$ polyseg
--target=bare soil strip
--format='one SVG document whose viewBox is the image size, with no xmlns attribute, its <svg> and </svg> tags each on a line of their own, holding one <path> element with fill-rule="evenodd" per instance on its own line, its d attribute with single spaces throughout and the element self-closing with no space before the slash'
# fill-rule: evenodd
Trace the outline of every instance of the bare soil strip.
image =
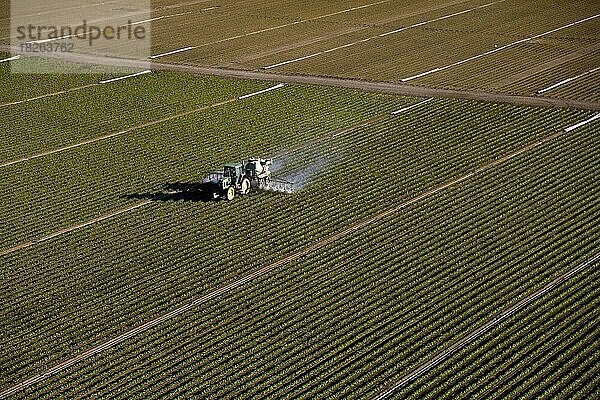
<svg viewBox="0 0 600 400">
<path fill-rule="evenodd" d="M 420 97 L 453 98 L 458 99 L 500 103 L 549 108 L 571 108 L 591 110 L 600 110 L 600 102 L 553 98 L 546 98 L 535 96 L 516 95 L 478 90 L 470 90 L 448 89 L 419 86 L 403 83 L 370 81 L 294 74 L 273 73 L 260 71 L 250 71 L 161 63 L 152 63 L 152 69 L 203 75 L 208 75 L 240 79 L 262 80 L 279 82 L 339 87 L 369 92 L 387 94 Z"/>
<path fill-rule="evenodd" d="M 518 311 L 524 308 L 545 294 L 558 288 L 570 278 L 592 265 L 600 259 L 600 253 L 597 253 L 591 258 L 583 263 L 576 266 L 559 276 L 549 283 L 495 315 L 491 317 L 481 325 L 453 343 L 445 349 L 438 353 L 429 360 L 421 364 L 402 378 L 389 388 L 374 397 L 373 400 L 381 400 L 389 398 L 393 393 L 424 374 L 434 367 L 441 363 L 453 354 L 457 352 L 476 339 Z"/>
<path fill-rule="evenodd" d="M 292 83 L 340 87 L 370 92 L 388 94 L 421 97 L 453 98 L 457 99 L 481 101 L 550 108 L 555 107 L 594 110 L 600 110 L 600 102 L 517 95 L 489 92 L 481 90 L 464 90 L 435 88 L 392 82 L 379 82 L 307 75 L 274 73 L 270 72 L 229 69 L 153 62 L 152 69 L 157 70 L 223 77 L 237 79 L 273 81 L 284 83 Z M 36 56 L 80 63 L 89 63 L 101 65 L 129 67 L 145 69 L 148 65 L 146 60 L 123 59 L 89 55 L 58 52 L 54 53 L 36 53 Z M 0 50 L 18 54 L 20 51 L 18 47 L 0 46 Z"/>
<path fill-rule="evenodd" d="M 5 398 L 66 369 L 105 350 L 109 349 L 137 335 L 203 304 L 210 300 L 225 294 L 251 281 L 255 280 L 288 263 L 309 254 L 343 238 L 364 227 L 398 212 L 412 204 L 432 196 L 446 189 L 457 185 L 496 166 L 504 163 L 519 155 L 542 145 L 564 134 L 564 130 L 550 135 L 490 162 L 484 164 L 461 176 L 434 187 L 385 211 L 375 214 L 352 225 L 331 236 L 327 237 L 262 268 L 243 276 L 236 280 L 156 318 L 97 345 L 63 362 L 58 364 L 39 374 L 15 384 L 0 392 L 0 399 Z M 67 229 L 63 233 L 70 232 L 81 227 L 90 225 L 90 221 Z M 153 202 L 148 200 L 130 207 L 134 209 Z M 118 210 L 115 215 L 125 213 L 126 209 Z M 111 217 L 108 213 L 100 219 L 103 220 Z M 57 237 L 56 233 L 44 238 Z"/>
</svg>

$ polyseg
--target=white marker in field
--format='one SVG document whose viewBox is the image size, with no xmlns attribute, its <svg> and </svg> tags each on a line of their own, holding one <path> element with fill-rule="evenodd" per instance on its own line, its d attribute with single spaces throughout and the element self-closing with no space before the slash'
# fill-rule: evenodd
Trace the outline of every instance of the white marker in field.
<svg viewBox="0 0 600 400">
<path fill-rule="evenodd" d="M 568 78 L 563 80 L 548 87 L 536 91 L 536 94 L 542 94 L 570 82 L 600 70 L 600 67 L 598 67 L 593 69 L 573 77 Z"/>
<path fill-rule="evenodd" d="M 178 49 L 164 53 L 156 55 L 150 56 L 149 59 L 154 59 L 170 55 L 175 54 L 182 52 L 191 50 L 197 48 L 197 46 L 189 46 L 184 48 Z"/>
<path fill-rule="evenodd" d="M 277 85 L 263 90 L 248 94 L 238 97 L 239 101 L 240 100 L 247 98 L 265 93 L 271 91 L 281 88 L 285 86 L 286 85 L 282 83 Z"/>
<path fill-rule="evenodd" d="M 527 38 L 523 39 L 498 47 L 495 45 L 494 49 L 445 66 L 426 71 L 416 75 L 402 79 L 400 80 L 403 82 L 409 81 L 418 78 L 441 71 L 469 62 L 503 50 L 515 46 L 519 44 L 528 42 L 547 35 L 551 34 L 560 30 L 574 26 L 596 18 L 600 17 L 600 13 L 586 18 L 552 30 Z"/>
<path fill-rule="evenodd" d="M 155 21 L 170 18 L 177 17 L 179 16 L 192 14 L 192 10 L 188 12 L 174 14 L 162 16 L 157 17 L 139 21 L 134 22 L 129 25 L 137 25 Z"/>
<path fill-rule="evenodd" d="M 596 115 L 586 120 L 569 127 L 564 129 L 564 132 L 567 133 L 572 131 L 593 121 L 600 118 L 600 114 L 596 114 Z"/>
<path fill-rule="evenodd" d="M 465 10 L 430 20 L 425 21 L 384 33 L 354 42 L 332 48 L 305 56 L 262 67 L 262 69 L 266 70 L 286 65 L 304 60 L 315 57 L 335 51 L 370 41 L 371 40 L 384 37 L 402 32 L 406 30 L 418 27 L 435 22 L 467 13 L 506 1 L 507 0 L 500 0 L 470 9 Z"/>
<path fill-rule="evenodd" d="M 429 98 L 420 102 L 407 106 L 395 111 L 391 112 L 391 115 L 396 115 L 410 110 L 424 104 L 429 102 L 433 100 L 433 98 Z"/>
<path fill-rule="evenodd" d="M 76 36 L 81 39 L 82 36 L 86 36 L 90 33 L 88 32 L 84 32 L 76 35 L 74 34 L 63 36 L 52 38 L 43 39 L 26 42 L 26 44 L 40 44 L 55 41 L 71 38 Z"/>
<path fill-rule="evenodd" d="M 22 55 L 18 55 L 8 58 L 0 60 L 0 63 L 4 62 L 8 62 L 10 61 L 19 59 L 21 56 Z"/>
<path fill-rule="evenodd" d="M 111 79 L 107 80 L 100 81 L 99 84 L 104 84 L 122 80 L 138 76 L 152 72 L 151 70 L 145 70 L 140 72 L 129 75 Z"/>
<path fill-rule="evenodd" d="M 358 10 L 390 2 L 392 0 L 382 0 L 377 2 L 351 8 L 346 9 L 339 11 L 327 14 L 296 21 L 255 31 L 242 34 L 206 43 L 199 45 L 199 47 L 205 46 L 209 46 L 233 40 L 251 36 L 284 28 L 301 24 L 326 18 L 333 16 Z"/>
</svg>

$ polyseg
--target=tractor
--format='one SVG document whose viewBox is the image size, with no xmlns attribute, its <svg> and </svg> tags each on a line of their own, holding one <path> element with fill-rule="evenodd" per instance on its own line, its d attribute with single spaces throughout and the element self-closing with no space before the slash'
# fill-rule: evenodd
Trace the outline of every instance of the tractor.
<svg viewBox="0 0 600 400">
<path fill-rule="evenodd" d="M 224 165 L 223 172 L 213 172 L 205 181 L 209 186 L 214 199 L 224 198 L 230 201 L 234 199 L 237 194 L 245 195 L 249 193 L 253 187 L 269 187 L 271 180 L 270 166 L 272 165 L 272 159 L 251 158 L 249 160 L 240 162 L 231 162 Z"/>
</svg>

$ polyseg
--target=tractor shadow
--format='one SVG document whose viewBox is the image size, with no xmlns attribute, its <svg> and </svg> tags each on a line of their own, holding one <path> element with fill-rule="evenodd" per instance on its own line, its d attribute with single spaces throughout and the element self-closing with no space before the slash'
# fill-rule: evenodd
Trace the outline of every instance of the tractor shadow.
<svg viewBox="0 0 600 400">
<path fill-rule="evenodd" d="M 164 201 L 162 202 L 175 201 L 204 202 L 213 202 L 217 201 L 213 197 L 211 192 L 207 188 L 206 184 L 200 183 L 185 183 L 177 182 L 175 183 L 167 183 L 163 185 L 162 191 L 151 193 L 136 193 L 123 195 L 122 198 L 139 200 L 148 199 L 154 201 Z"/>
</svg>

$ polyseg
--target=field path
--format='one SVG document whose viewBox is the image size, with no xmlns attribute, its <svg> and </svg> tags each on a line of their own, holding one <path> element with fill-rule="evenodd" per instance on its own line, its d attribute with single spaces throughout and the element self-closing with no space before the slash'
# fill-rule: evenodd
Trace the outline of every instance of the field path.
<svg viewBox="0 0 600 400">
<path fill-rule="evenodd" d="M 157 70 L 240 79 L 258 80 L 340 87 L 378 93 L 420 97 L 437 97 L 503 103 L 540 107 L 552 107 L 600 110 L 600 102 L 538 97 L 534 96 L 514 95 L 491 92 L 480 90 L 463 90 L 425 87 L 396 82 L 380 82 L 304 75 L 230 69 L 153 62 L 151 66 L 153 70 Z M 103 65 L 129 67 L 145 69 L 148 65 L 147 60 L 139 60 L 123 59 L 71 53 L 38 53 L 40 56 L 59 60 Z M 0 46 L 0 50 L 19 54 L 20 50 L 16 47 Z"/>
<path fill-rule="evenodd" d="M 433 187 L 412 198 L 406 200 L 391 208 L 368 217 L 340 231 L 259 269 L 247 274 L 228 284 L 217 288 L 212 291 L 149 321 L 101 343 L 73 357 L 51 367 L 45 371 L 13 385 L 0 392 L 0 399 L 3 399 L 24 389 L 34 384 L 42 381 L 76 364 L 108 349 L 112 348 L 133 337 L 182 314 L 211 300 L 226 294 L 250 282 L 258 279 L 278 268 L 290 262 L 300 259 L 305 256 L 343 238 L 364 227 L 398 212 L 412 204 L 432 196 L 448 188 L 455 186 L 496 166 L 504 163 L 519 155 L 542 145 L 556 138 L 565 134 L 564 130 L 547 136 L 487 163 L 483 164 L 467 173 L 451 180 Z M 110 213 L 95 220 L 89 221 L 60 231 L 43 238 L 44 241 L 62 234 L 87 226 L 91 224 L 112 217 Z M 115 216 L 152 203 L 152 200 L 147 200 L 116 212 Z M 10 253 L 35 244 L 40 240 L 0 252 L 0 255 Z"/>
</svg>

